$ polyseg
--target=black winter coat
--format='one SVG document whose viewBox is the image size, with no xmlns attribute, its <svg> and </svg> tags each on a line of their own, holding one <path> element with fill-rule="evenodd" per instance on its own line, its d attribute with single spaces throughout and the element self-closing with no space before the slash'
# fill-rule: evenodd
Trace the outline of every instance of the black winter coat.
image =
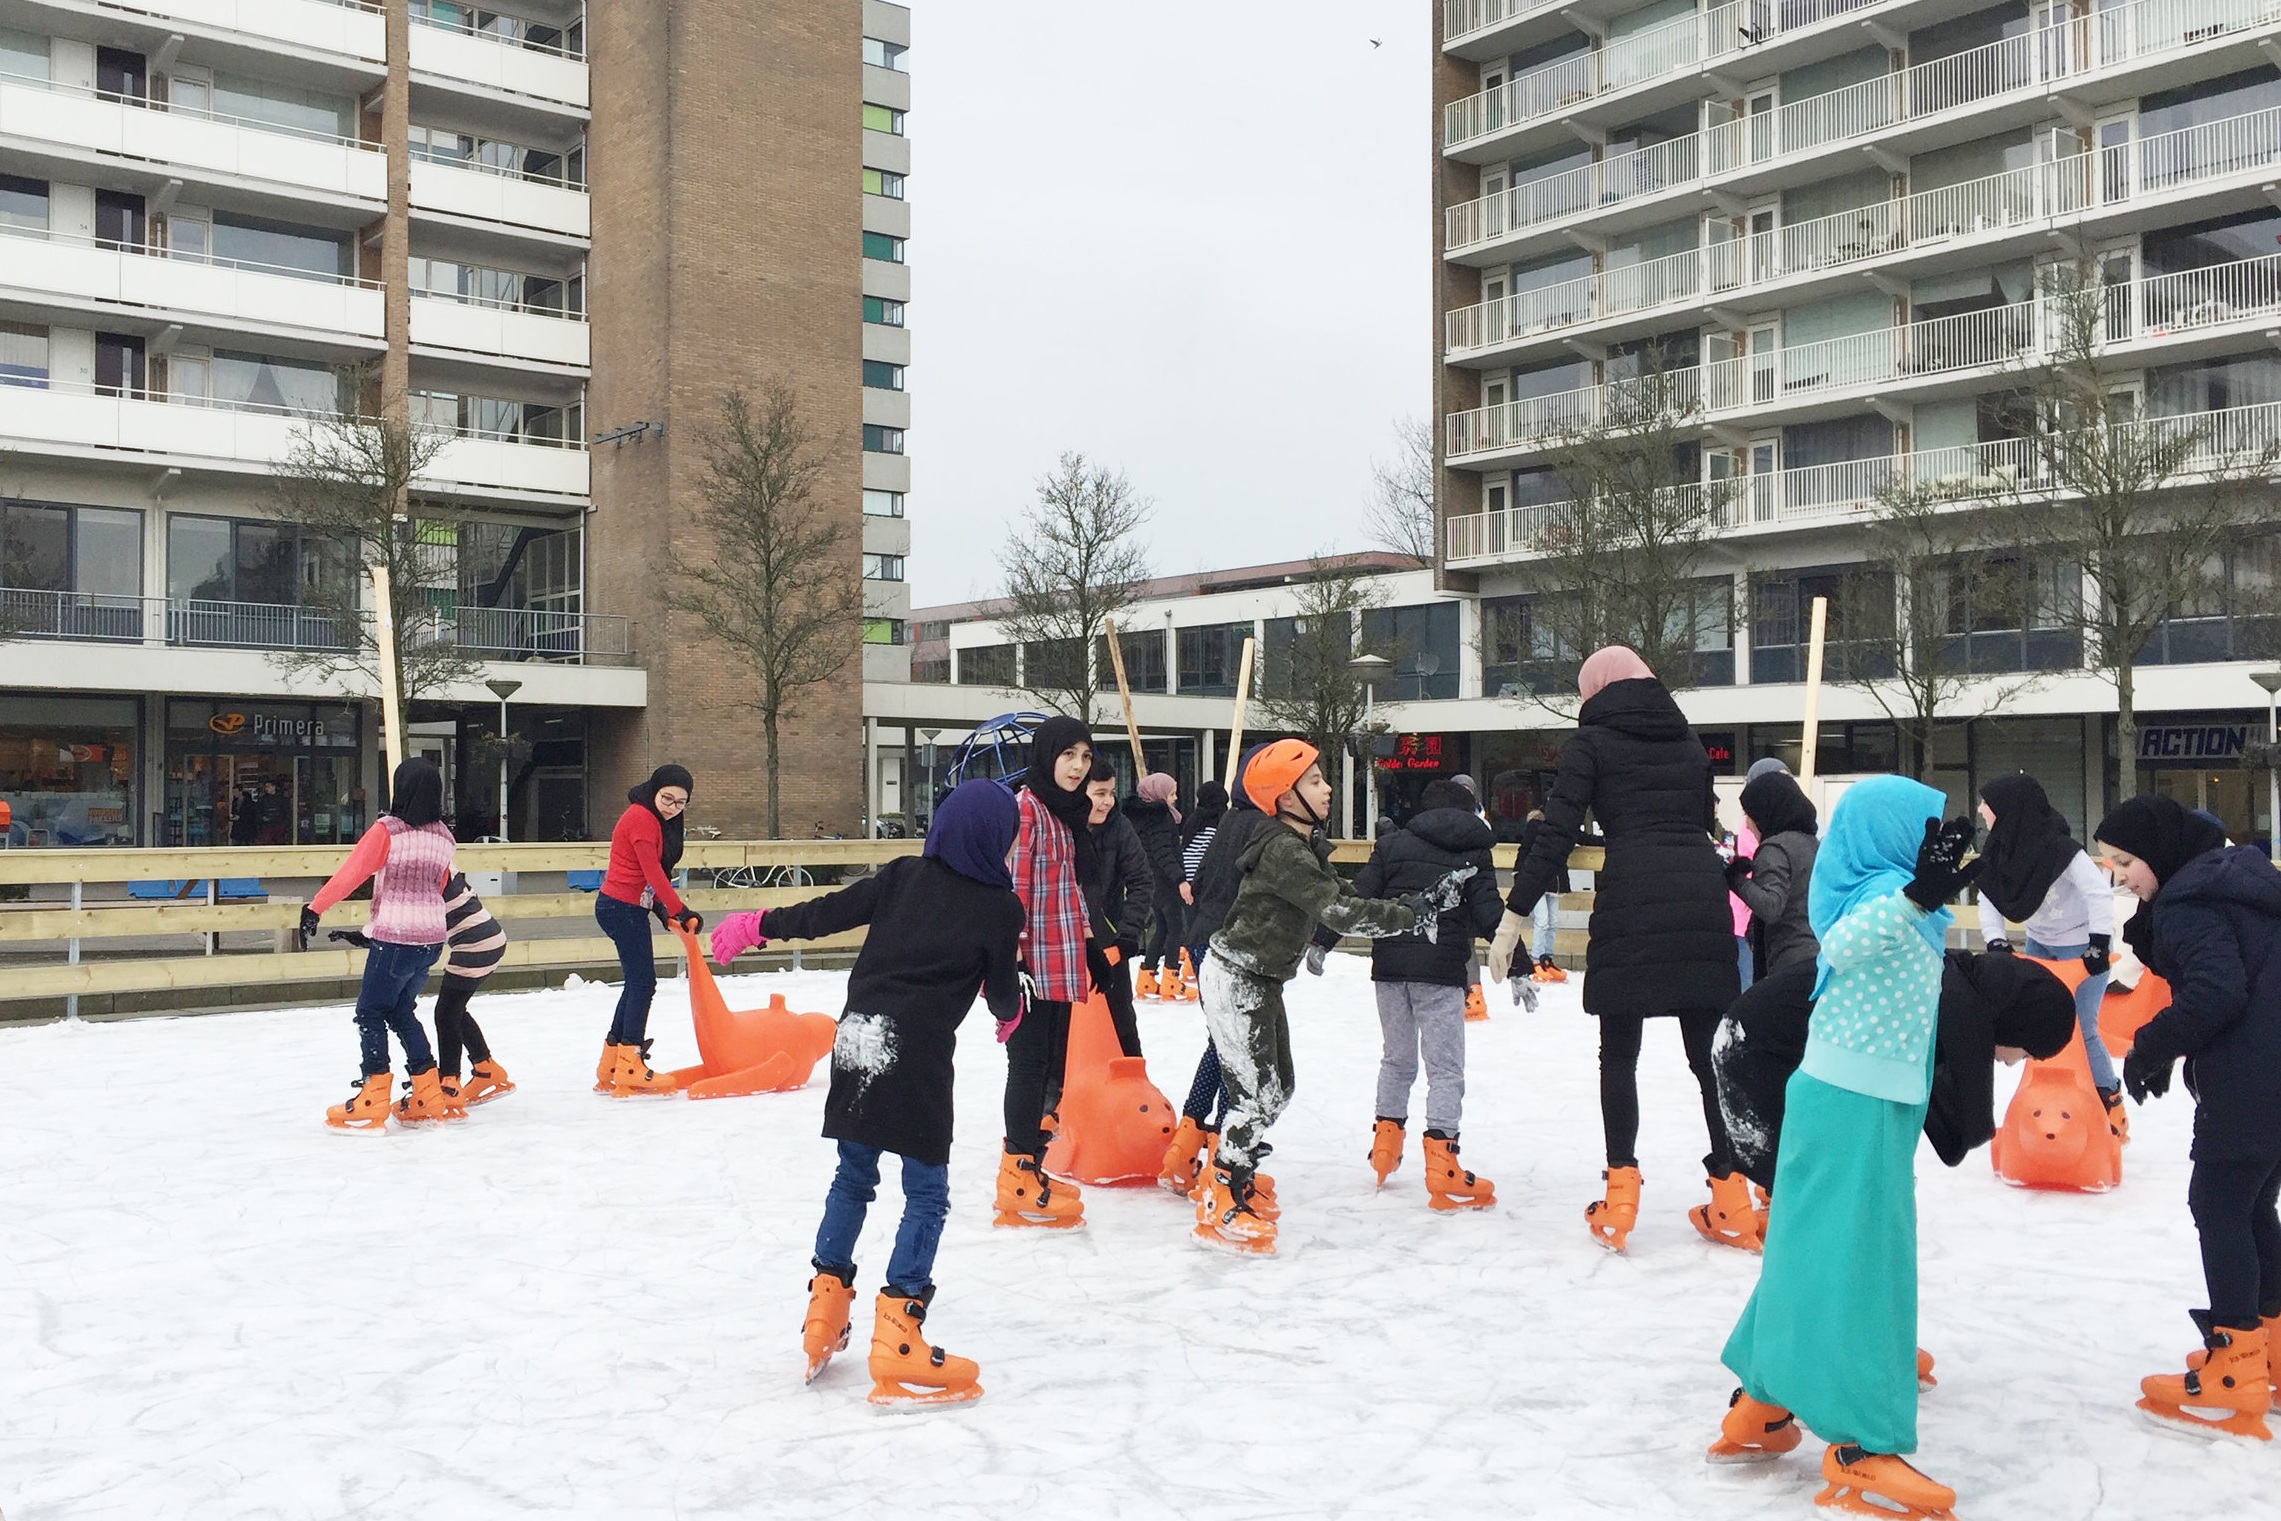
<svg viewBox="0 0 2281 1521">
<path fill-rule="evenodd" d="M 1131 824 L 1142 845 L 1152 878 L 1153 901 L 1160 905 L 1177 898 L 1177 887 L 1183 879 L 1181 824 L 1174 820 L 1167 804 L 1136 796 L 1127 796 L 1120 805 L 1125 819 Z"/>
<path fill-rule="evenodd" d="M 1520 832 L 1516 847 L 1516 866 L 1526 861 L 1536 847 L 1536 842 L 1545 830 L 1545 820 L 1538 818 L 1526 820 Z M 1572 891 L 1570 872 L 1564 855 L 1548 891 L 1565 895 Z"/>
<path fill-rule="evenodd" d="M 1419 812 L 1405 827 L 1382 838 L 1352 884 L 1357 897 L 1401 899 L 1433 887 L 1449 872 L 1470 865 L 1476 874 L 1465 883 L 1463 900 L 1440 917 L 1435 943 L 1414 932 L 1372 941 L 1372 980 L 1465 987 L 1476 938 L 1493 936 L 1503 913 L 1491 853 L 1494 837 L 1488 825 L 1472 812 L 1450 807 Z M 1326 928 L 1315 935 L 1316 943 L 1334 947 L 1340 937 Z"/>
<path fill-rule="evenodd" d="M 1089 827 L 1092 840 L 1091 873 L 1080 881 L 1096 943 L 1118 943 L 1128 959 L 1138 950 L 1153 901 L 1152 870 L 1139 834 L 1127 818 L 1113 812 L 1105 824 Z"/>
<path fill-rule="evenodd" d="M 822 1132 L 828 1138 L 849 1140 L 935 1164 L 948 1163 L 953 1127 L 953 1060 L 957 1029 L 980 991 L 996 1019 L 1011 1019 L 1019 1007 L 1018 940 L 1025 916 L 1015 893 L 967 878 L 935 858 L 894 858 L 875 874 L 829 896 L 766 911 L 761 928 L 770 939 L 811 939 L 873 925 L 854 965 L 834 1050 Z"/>
<path fill-rule="evenodd" d="M 2171 984 L 2172 1002 L 2137 1033 L 2134 1049 L 2157 1061 L 2185 1057 L 2185 1081 L 2197 1100 L 2192 1155 L 2199 1160 L 2281 1160 L 2281 875 L 2256 847 L 2235 846 L 2197 856 L 2173 874 L 2153 899 L 2150 968 Z"/>
<path fill-rule="evenodd" d="M 1718 825 L 1709 758 L 1672 697 L 1654 677 L 1613 682 L 1584 704 L 1544 806 L 1545 826 L 1516 870 L 1507 906 L 1524 915 L 1554 884 L 1589 810 L 1604 837 L 1606 864 L 1596 877 L 1583 998 L 1587 1013 L 1650 1016 L 1725 1011 L 1741 991 L 1724 864 L 1712 841 Z"/>
<path fill-rule="evenodd" d="M 1762 975 L 1801 962 L 1812 963 L 1819 954 L 1819 944 L 1808 919 L 1808 897 L 1812 867 L 1818 848 L 1818 837 L 1799 831 L 1787 831 L 1762 840 L 1753 856 L 1753 872 L 1738 881 L 1732 890 L 1752 912 L 1750 939 Z"/>
<path fill-rule="evenodd" d="M 1220 823 L 1190 882 L 1192 901 L 1182 931 L 1193 960 L 1200 966 L 1211 936 L 1219 930 L 1244 881 L 1241 860 L 1257 828 L 1265 821 L 1265 815 L 1249 807 L 1231 808 Z"/>
</svg>

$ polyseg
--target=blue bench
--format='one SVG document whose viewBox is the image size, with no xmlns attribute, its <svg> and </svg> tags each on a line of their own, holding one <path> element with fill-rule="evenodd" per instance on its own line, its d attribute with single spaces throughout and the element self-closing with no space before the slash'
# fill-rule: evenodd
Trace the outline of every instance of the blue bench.
<svg viewBox="0 0 2281 1521">
<path fill-rule="evenodd" d="M 130 898 L 146 901 L 204 901 L 206 894 L 206 879 L 191 881 L 140 881 L 128 883 Z M 224 901 L 264 898 L 267 894 L 259 879 L 253 878 L 219 879 L 216 896 Z"/>
<path fill-rule="evenodd" d="M 566 873 L 568 887 L 573 890 L 583 892 L 597 892 L 604 878 L 604 872 L 600 870 L 574 870 Z"/>
</svg>

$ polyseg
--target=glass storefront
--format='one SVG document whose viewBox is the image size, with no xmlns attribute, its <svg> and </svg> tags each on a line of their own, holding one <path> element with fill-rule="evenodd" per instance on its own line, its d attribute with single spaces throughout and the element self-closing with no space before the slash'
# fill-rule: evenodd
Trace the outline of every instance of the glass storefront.
<svg viewBox="0 0 2281 1521">
<path fill-rule="evenodd" d="M 141 705 L 138 699 L 9 694 L 0 698 L 0 801 L 7 802 L 11 816 L 6 841 L 8 848 L 127 846 L 140 845 L 136 771 Z"/>
<path fill-rule="evenodd" d="M 369 819 L 368 802 L 361 774 L 363 727 L 361 708 L 352 704 L 260 703 L 176 699 L 167 703 L 165 845 L 260 845 L 327 844 L 357 837 Z"/>
</svg>

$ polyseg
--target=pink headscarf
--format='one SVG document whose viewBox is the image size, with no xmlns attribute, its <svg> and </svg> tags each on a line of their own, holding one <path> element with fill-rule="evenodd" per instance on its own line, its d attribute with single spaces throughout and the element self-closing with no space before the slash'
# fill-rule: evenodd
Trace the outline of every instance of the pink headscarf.
<svg viewBox="0 0 2281 1521">
<path fill-rule="evenodd" d="M 1175 823 L 1181 822 L 1182 816 L 1176 802 L 1177 792 L 1177 782 L 1171 775 L 1157 771 L 1142 777 L 1135 787 L 1136 794 L 1144 799 L 1165 804 Z"/>
<path fill-rule="evenodd" d="M 1653 678 L 1654 673 L 1636 652 L 1626 646 L 1609 646 L 1598 650 L 1584 661 L 1579 671 L 1578 684 L 1581 697 L 1587 701 L 1613 682 L 1643 678 Z"/>
</svg>

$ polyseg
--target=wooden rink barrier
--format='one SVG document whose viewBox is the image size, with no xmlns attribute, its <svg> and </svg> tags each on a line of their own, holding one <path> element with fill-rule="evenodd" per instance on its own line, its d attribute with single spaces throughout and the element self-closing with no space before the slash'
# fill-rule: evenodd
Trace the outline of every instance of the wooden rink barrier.
<svg viewBox="0 0 2281 1521">
<path fill-rule="evenodd" d="M 9 1006 L 63 1000 L 70 1013 L 81 996 L 200 994 L 179 1004 L 118 1011 L 158 1013 L 259 1002 L 258 989 L 353 982 L 361 975 L 365 952 L 321 938 L 326 930 L 362 928 L 370 907 L 364 900 L 343 902 L 327 913 L 307 952 L 290 945 L 303 903 L 346 857 L 347 846 L 0 851 L 0 887 L 45 894 L 30 901 L 0 902 L 0 1019 L 39 1014 Z M 717 870 L 825 867 L 853 875 L 922 849 L 918 841 L 690 841 L 684 851 L 685 899 L 711 923 L 727 911 L 785 905 L 832 891 L 832 884 L 741 888 L 701 885 Z M 605 935 L 570 932 L 577 920 L 591 921 L 594 892 L 548 888 L 480 894 L 510 937 L 500 969 L 543 973 L 616 968 L 616 951 Z M 475 844 L 459 846 L 454 866 L 469 874 L 510 873 L 512 880 L 605 869 L 607 841 L 556 844 Z M 155 903 L 90 895 L 90 888 L 124 895 L 130 883 L 190 882 L 201 896 Z M 264 902 L 215 902 L 216 883 L 250 877 L 287 886 Z M 754 958 L 754 967 L 778 964 L 792 951 L 846 954 L 863 943 L 858 930 Z M 1334 844 L 1333 862 L 1353 868 L 1368 859 L 1368 842 L 1347 839 Z M 120 944 L 184 936 L 201 937 L 195 953 Z M 268 934 L 270 949 L 221 949 L 220 936 Z M 678 963 L 679 946 L 662 926 L 652 932 L 660 963 Z M 1582 848 L 1570 857 L 1573 869 L 1598 869 L 1600 849 Z M 1581 951 L 1582 932 L 1562 931 L 1564 955 Z M 1495 863 L 1510 871 L 1516 847 L 1499 844 Z M 1590 894 L 1568 894 L 1563 908 L 1589 909 Z M 551 934 L 517 935 L 546 924 Z"/>
</svg>

